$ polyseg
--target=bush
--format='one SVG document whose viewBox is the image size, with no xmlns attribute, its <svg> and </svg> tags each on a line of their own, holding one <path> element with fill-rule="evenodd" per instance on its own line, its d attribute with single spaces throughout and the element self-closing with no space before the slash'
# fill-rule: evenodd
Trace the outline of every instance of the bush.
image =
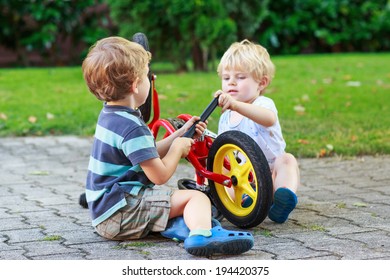
<svg viewBox="0 0 390 280">
<path fill-rule="evenodd" d="M 268 7 L 269 13 L 259 31 L 257 39 L 261 42 L 273 53 L 285 54 L 290 53 L 339 52 L 364 51 L 362 52 L 388 51 L 390 47 L 390 37 L 388 36 L 390 28 L 390 4 L 385 0 L 374 1 L 352 0 L 296 0 L 294 1 L 284 0 L 270 2 Z"/>
</svg>

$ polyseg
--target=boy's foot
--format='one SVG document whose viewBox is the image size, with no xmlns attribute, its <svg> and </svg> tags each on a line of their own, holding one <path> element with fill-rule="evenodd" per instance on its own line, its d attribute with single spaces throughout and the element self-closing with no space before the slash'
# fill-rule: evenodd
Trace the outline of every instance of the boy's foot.
<svg viewBox="0 0 390 280">
<path fill-rule="evenodd" d="M 253 247 L 254 243 L 254 239 L 251 233 L 235 231 L 231 231 L 224 229 L 220 226 L 216 226 L 211 229 L 211 236 L 207 237 L 200 235 L 193 235 L 184 240 L 184 247 L 188 253 L 198 256 L 210 256 L 216 254 L 235 255 L 243 253 L 249 250 Z"/>
<path fill-rule="evenodd" d="M 186 224 L 185 225 L 184 218 L 182 217 L 176 217 L 169 220 L 167 226 L 165 230 L 161 232 L 161 235 L 166 238 L 172 239 L 176 241 L 181 241 L 185 240 L 188 236 L 190 231 Z"/>
<path fill-rule="evenodd" d="M 88 208 L 88 204 L 86 198 L 86 193 L 84 193 L 80 195 L 79 200 L 79 204 L 84 208 Z"/>
<path fill-rule="evenodd" d="M 185 225 L 184 219 L 181 215 L 180 217 L 176 217 L 169 220 L 167 226 L 165 230 L 161 232 L 161 235 L 166 238 L 172 239 L 176 241 L 184 241 L 189 235 L 190 231 L 186 224 Z M 212 218 L 212 227 L 218 226 L 222 226 L 221 225 L 218 220 Z"/>
<path fill-rule="evenodd" d="M 296 207 L 298 201 L 297 198 L 296 194 L 289 189 L 285 188 L 280 188 L 275 191 L 273 204 L 270 209 L 268 216 L 272 221 L 279 223 L 283 223 L 287 220 L 289 215 L 294 208 Z"/>
</svg>

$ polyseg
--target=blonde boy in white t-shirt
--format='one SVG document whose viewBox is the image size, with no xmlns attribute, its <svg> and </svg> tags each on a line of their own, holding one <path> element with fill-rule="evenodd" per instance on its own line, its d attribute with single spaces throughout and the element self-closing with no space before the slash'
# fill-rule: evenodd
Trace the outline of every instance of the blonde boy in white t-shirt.
<svg viewBox="0 0 390 280">
<path fill-rule="evenodd" d="M 222 80 L 222 90 L 216 91 L 215 96 L 219 96 L 219 105 L 222 109 L 222 114 L 219 122 L 218 135 L 228 130 L 239 130 L 251 136 L 259 145 L 267 159 L 272 172 L 274 191 L 274 200 L 268 216 L 272 220 L 278 223 L 284 223 L 298 202 L 296 194 L 300 179 L 298 164 L 293 155 L 285 152 L 286 143 L 283 138 L 276 107 L 272 99 L 262 95 L 274 76 L 275 68 L 266 49 L 247 40 L 232 44 L 222 57 L 218 67 L 218 74 Z M 242 204 L 251 204 L 252 200 L 249 196 Z"/>
</svg>

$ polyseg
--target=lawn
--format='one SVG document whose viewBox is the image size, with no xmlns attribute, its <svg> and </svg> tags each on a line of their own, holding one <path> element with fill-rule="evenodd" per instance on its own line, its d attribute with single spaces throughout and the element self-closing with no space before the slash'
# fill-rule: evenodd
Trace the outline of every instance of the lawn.
<svg viewBox="0 0 390 280">
<path fill-rule="evenodd" d="M 280 121 L 287 144 L 287 150 L 299 157 L 372 155 L 381 154 L 390 154 L 390 67 L 390 53 L 383 54 L 350 54 L 283 56 L 272 58 L 277 69 L 275 78 L 268 90 L 266 95 L 274 100 L 278 108 Z M 55 135 L 71 134 L 89 136 L 93 134 L 96 120 L 102 104 L 86 89 L 80 67 L 63 68 L 0 69 L 0 136 Z M 220 88 L 220 80 L 215 72 L 205 73 L 171 73 L 157 72 L 156 87 L 159 93 L 161 114 L 162 118 L 173 117 L 181 113 L 199 115 L 211 100 L 213 92 Z M 218 107 L 209 120 L 209 129 L 216 131 L 220 111 Z M 156 63 L 156 69 L 162 68 Z"/>
</svg>

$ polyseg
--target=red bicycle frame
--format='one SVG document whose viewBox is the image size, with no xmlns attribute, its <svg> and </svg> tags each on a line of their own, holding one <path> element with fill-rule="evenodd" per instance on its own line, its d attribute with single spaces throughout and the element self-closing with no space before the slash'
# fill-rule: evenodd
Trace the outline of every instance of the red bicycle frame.
<svg viewBox="0 0 390 280">
<path fill-rule="evenodd" d="M 196 180 L 197 185 L 204 186 L 206 179 L 208 179 L 228 187 L 231 187 L 232 183 L 230 178 L 224 175 L 215 173 L 207 170 L 206 166 L 208 154 L 213 141 L 211 137 L 202 135 L 199 139 L 195 139 L 195 142 L 186 158 L 192 165 L 195 168 Z M 160 119 L 160 111 L 158 97 L 158 93 L 155 87 L 155 81 L 156 77 L 152 74 L 151 85 L 151 89 L 153 104 L 153 117 L 152 121 L 148 125 L 149 129 L 150 128 L 155 139 L 157 138 L 160 127 L 164 128 L 166 132 L 163 137 L 164 139 L 176 131 L 175 129 L 169 121 L 164 119 Z M 176 117 L 186 122 L 193 116 L 186 114 L 182 114 Z"/>
</svg>

